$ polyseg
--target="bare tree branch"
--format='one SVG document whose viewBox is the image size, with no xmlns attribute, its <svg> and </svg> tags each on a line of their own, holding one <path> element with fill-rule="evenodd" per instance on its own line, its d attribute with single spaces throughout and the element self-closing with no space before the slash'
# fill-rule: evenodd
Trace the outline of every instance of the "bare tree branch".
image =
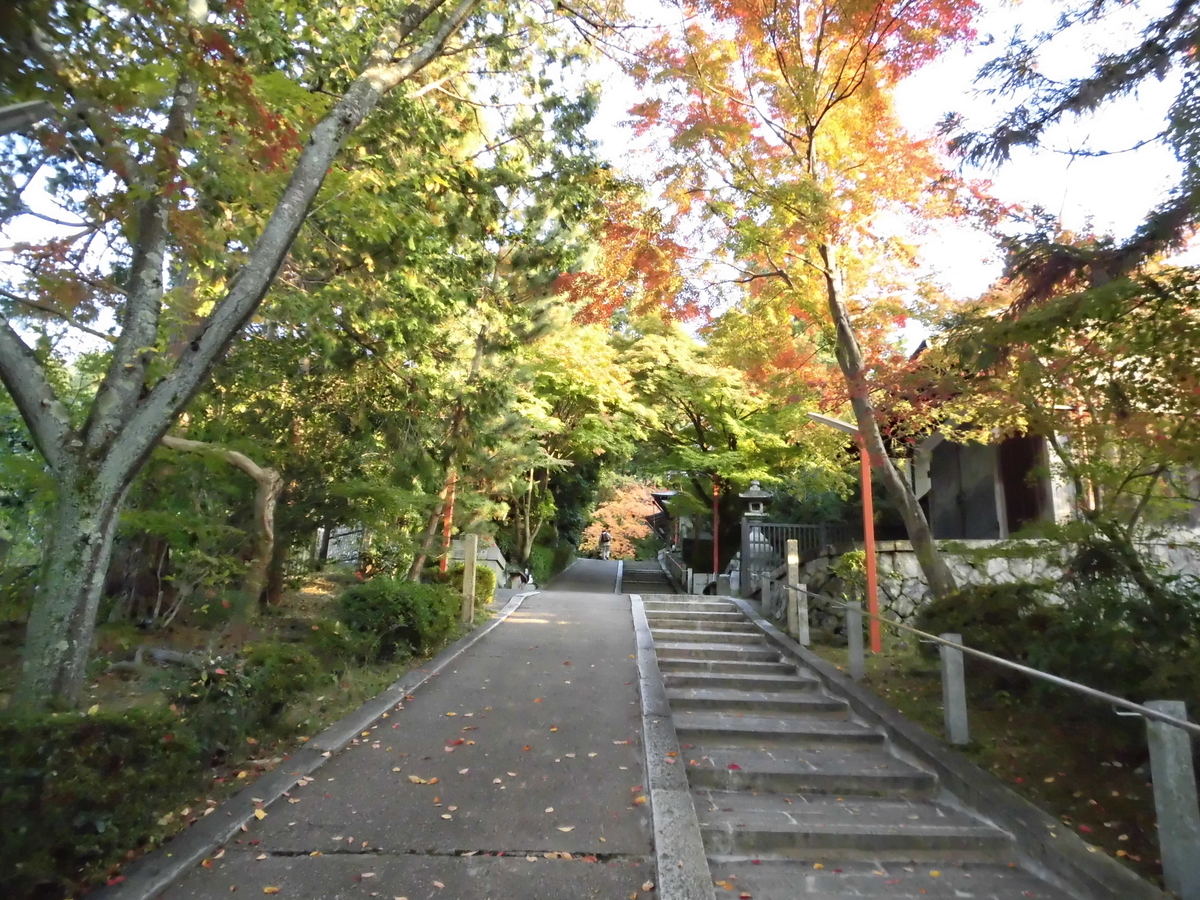
<svg viewBox="0 0 1200 900">
<path fill-rule="evenodd" d="M 4 289 L 0 289 L 0 295 L 13 302 L 44 313 L 54 316 L 69 325 L 85 333 L 110 343 L 116 343 L 116 338 L 111 335 L 92 328 L 78 321 L 70 315 L 47 304 L 18 296 Z"/>
</svg>

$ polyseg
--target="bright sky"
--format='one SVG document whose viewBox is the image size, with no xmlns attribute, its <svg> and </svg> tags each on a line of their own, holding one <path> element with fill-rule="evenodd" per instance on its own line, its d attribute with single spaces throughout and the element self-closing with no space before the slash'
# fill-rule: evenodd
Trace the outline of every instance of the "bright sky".
<svg viewBox="0 0 1200 900">
<path fill-rule="evenodd" d="M 1172 184 L 1180 165 L 1158 144 L 1132 152 L 1097 158 L 1070 157 L 1066 149 L 1123 150 L 1161 130 L 1166 110 L 1178 84 L 1170 79 L 1110 105 L 1098 115 L 1050 131 L 1046 146 L 1035 152 L 1022 152 L 998 171 L 972 171 L 967 174 L 992 180 L 994 194 L 1005 202 L 1030 206 L 1038 205 L 1058 216 L 1066 229 L 1079 230 L 1088 226 L 1126 236 Z M 979 94 L 973 82 L 980 65 L 1000 52 L 1015 27 L 1029 35 L 1051 27 L 1065 5 L 1045 0 L 984 0 L 988 10 L 976 23 L 980 36 L 994 35 L 994 44 L 952 52 L 915 74 L 898 88 L 897 105 L 902 121 L 917 136 L 928 136 L 947 111 L 962 113 L 970 122 L 987 123 L 999 116 L 990 99 Z M 990 240 L 966 227 L 939 235 L 925 245 L 926 265 L 953 294 L 964 299 L 980 295 L 999 275 L 1001 260 Z M 1052 55 L 1042 63 L 1041 71 L 1050 78 L 1061 79 L 1087 74 L 1098 49 L 1120 46 L 1169 5 L 1165 0 L 1135 0 L 1103 26 L 1054 43 Z M 636 88 L 612 68 L 603 78 L 604 91 L 600 112 L 590 131 L 618 166 L 634 174 L 649 171 L 649 160 L 637 152 L 631 133 L 620 124 L 637 98 Z M 656 0 L 642 0 L 647 17 L 661 21 L 665 14 Z"/>
</svg>

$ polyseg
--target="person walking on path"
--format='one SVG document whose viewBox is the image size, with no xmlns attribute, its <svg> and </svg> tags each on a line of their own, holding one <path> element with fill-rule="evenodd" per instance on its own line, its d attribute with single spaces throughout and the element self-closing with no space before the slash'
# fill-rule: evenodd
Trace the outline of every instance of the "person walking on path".
<svg viewBox="0 0 1200 900">
<path fill-rule="evenodd" d="M 612 536 L 607 529 L 603 529 L 600 534 L 599 540 L 600 558 L 603 560 L 609 560 L 611 557 Z"/>
</svg>

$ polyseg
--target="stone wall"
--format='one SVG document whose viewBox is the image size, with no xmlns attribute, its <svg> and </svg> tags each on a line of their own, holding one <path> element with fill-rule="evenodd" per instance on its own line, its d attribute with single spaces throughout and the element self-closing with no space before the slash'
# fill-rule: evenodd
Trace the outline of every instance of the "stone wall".
<svg viewBox="0 0 1200 900">
<path fill-rule="evenodd" d="M 1062 580 L 1068 550 L 1048 540 L 961 540 L 937 542 L 959 586 L 1024 581 L 1058 582 Z M 904 623 L 913 617 L 928 598 L 928 590 L 915 555 L 909 542 L 879 542 L 876 546 L 881 614 Z M 1157 560 L 1173 573 L 1200 577 L 1200 533 L 1185 531 L 1167 538 L 1146 543 L 1141 549 Z M 841 602 L 846 596 L 846 584 L 832 569 L 847 547 L 840 547 L 806 561 L 802 567 L 800 580 L 807 583 L 809 591 Z M 811 626 L 832 632 L 841 630 L 842 610 L 823 606 L 820 600 L 812 597 L 810 608 Z M 850 597 L 861 597 L 861 588 L 851 588 Z"/>
</svg>

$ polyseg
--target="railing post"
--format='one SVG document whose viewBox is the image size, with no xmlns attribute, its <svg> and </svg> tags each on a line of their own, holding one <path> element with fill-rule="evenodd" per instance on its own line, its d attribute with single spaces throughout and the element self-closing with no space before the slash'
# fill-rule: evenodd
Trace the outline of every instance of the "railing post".
<svg viewBox="0 0 1200 900">
<path fill-rule="evenodd" d="M 848 643 L 850 676 L 856 682 L 862 680 L 865 674 L 865 666 L 861 603 L 857 601 L 848 601 L 847 606 L 846 622 Z"/>
<path fill-rule="evenodd" d="M 1200 810 L 1189 735 L 1181 729 L 1166 723 L 1147 719 L 1152 781 L 1157 817 L 1164 883 L 1168 890 L 1184 900 L 1200 900 Z M 1143 704 L 1148 708 L 1182 720 L 1188 718 L 1184 701 L 1152 700 Z"/>
<path fill-rule="evenodd" d="M 966 702 L 964 661 L 962 651 L 944 644 L 939 645 L 942 668 L 942 686 L 945 730 L 947 738 L 951 744 L 962 745 L 969 742 L 968 716 Z M 953 633 L 940 634 L 941 639 L 957 644 L 962 644 L 962 635 Z"/>
<path fill-rule="evenodd" d="M 463 600 L 461 614 L 462 621 L 468 623 L 473 622 L 475 607 L 477 557 L 478 551 L 478 534 L 467 533 L 464 538 Z"/>
<path fill-rule="evenodd" d="M 741 522 L 741 554 L 740 573 L 739 596 L 746 598 L 751 597 L 751 586 L 755 569 L 755 562 L 752 558 L 750 544 L 750 521 L 744 517 Z"/>
<path fill-rule="evenodd" d="M 789 539 L 786 544 L 787 577 L 788 595 L 787 603 L 789 632 L 804 646 L 810 645 L 807 596 L 801 589 L 799 578 L 799 554 L 798 539 Z"/>
</svg>

